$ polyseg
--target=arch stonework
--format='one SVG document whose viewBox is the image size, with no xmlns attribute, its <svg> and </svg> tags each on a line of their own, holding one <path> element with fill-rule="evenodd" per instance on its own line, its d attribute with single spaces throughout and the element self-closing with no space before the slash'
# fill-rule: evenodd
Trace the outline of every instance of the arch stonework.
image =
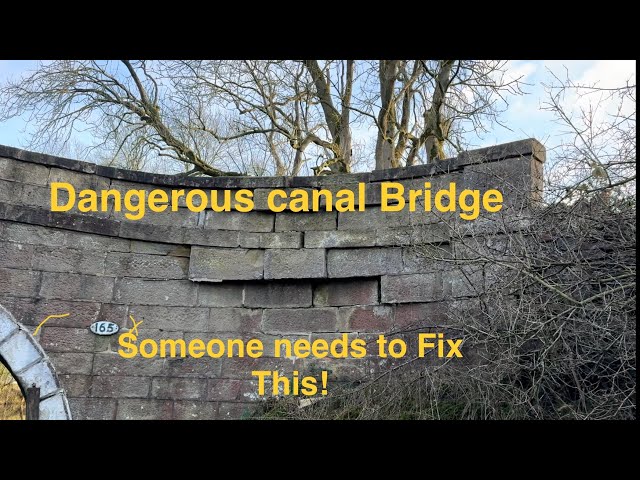
<svg viewBox="0 0 640 480">
<path fill-rule="evenodd" d="M 8 310 L 0 309 L 0 352 L 24 388 L 36 383 L 42 390 L 41 418 L 110 419 L 220 419 L 245 417 L 259 399 L 252 370 L 290 372 L 330 370 L 329 382 L 347 382 L 386 367 L 373 356 L 362 359 L 309 359 L 279 357 L 270 346 L 276 338 L 332 339 L 343 334 L 368 338 L 421 320 L 447 322 L 447 313 L 462 305 L 475 306 L 478 290 L 497 273 L 490 269 L 462 271 L 416 254 L 415 244 L 437 247 L 453 257 L 469 254 L 460 238 L 467 226 L 477 224 L 482 235 L 494 236 L 527 221 L 525 203 L 540 196 L 545 149 L 537 140 L 529 139 L 460 153 L 457 157 L 426 165 L 323 177 L 231 177 L 197 178 L 130 171 L 0 146 L 0 303 Z M 134 222 L 112 207 L 106 212 L 50 211 L 51 184 L 66 181 L 79 190 L 173 190 L 248 189 L 254 194 L 255 208 L 249 212 L 190 211 L 183 203 L 172 213 L 148 212 Z M 145 358 L 124 359 L 117 354 L 117 336 L 96 336 L 87 328 L 95 321 L 113 321 L 123 330 L 131 327 L 129 316 L 143 321 L 140 338 L 259 338 L 266 346 L 263 358 Z M 435 212 L 381 210 L 381 185 L 390 180 L 410 189 L 423 189 L 428 181 L 434 191 L 455 183 L 459 189 L 501 189 L 505 206 L 499 215 L 482 215 L 469 223 L 453 216 L 444 219 Z M 271 189 L 358 190 L 358 184 L 366 184 L 365 211 L 354 212 L 322 211 L 315 213 L 272 212 L 266 205 Z M 67 317 L 48 320 L 35 339 L 28 333 L 49 315 L 70 313 Z"/>
<path fill-rule="evenodd" d="M 71 415 L 64 389 L 62 389 L 54 368 L 43 349 L 24 326 L 17 322 L 10 313 L 0 304 L 0 354 L 24 392 L 29 387 L 40 387 L 39 420 L 71 420 Z"/>
</svg>

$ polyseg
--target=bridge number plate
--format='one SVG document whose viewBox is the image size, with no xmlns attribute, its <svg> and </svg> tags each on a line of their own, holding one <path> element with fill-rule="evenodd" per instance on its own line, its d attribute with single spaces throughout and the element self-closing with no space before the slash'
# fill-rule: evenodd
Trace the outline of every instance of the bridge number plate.
<svg viewBox="0 0 640 480">
<path fill-rule="evenodd" d="M 119 326 L 113 322 L 105 321 L 99 321 L 90 325 L 90 329 L 94 334 L 106 336 L 113 335 L 119 331 Z"/>
</svg>

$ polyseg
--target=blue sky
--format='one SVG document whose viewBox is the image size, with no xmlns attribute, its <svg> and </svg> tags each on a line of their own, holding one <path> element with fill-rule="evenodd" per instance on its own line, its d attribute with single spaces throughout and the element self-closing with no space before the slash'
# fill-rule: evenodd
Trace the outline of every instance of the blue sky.
<svg viewBox="0 0 640 480">
<path fill-rule="evenodd" d="M 635 85 L 636 61 L 570 60 L 554 60 L 552 61 L 510 61 L 508 66 L 511 77 L 523 76 L 523 80 L 529 85 L 524 87 L 526 95 L 509 98 L 510 106 L 500 119 L 509 129 L 496 125 L 490 133 L 485 134 L 480 138 L 468 138 L 474 146 L 485 146 L 534 136 L 550 149 L 559 142 L 562 132 L 554 122 L 551 114 L 541 109 L 545 96 L 542 84 L 551 82 L 552 78 L 550 71 L 562 78 L 567 74 L 576 83 L 597 84 L 602 87 L 623 86 L 629 79 Z M 16 118 L 0 124 L 0 144 L 26 148 L 29 143 L 30 124 L 23 118 Z M 17 76 L 37 66 L 37 61 L 0 61 L 0 84 L 9 76 Z M 83 144 L 88 139 L 82 137 Z"/>
</svg>

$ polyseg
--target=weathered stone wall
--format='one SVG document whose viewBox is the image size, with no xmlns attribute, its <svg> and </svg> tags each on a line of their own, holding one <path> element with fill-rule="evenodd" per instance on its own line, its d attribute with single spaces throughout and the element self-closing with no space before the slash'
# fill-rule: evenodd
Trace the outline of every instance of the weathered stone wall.
<svg viewBox="0 0 640 480">
<path fill-rule="evenodd" d="M 438 245 L 448 252 L 457 250 L 453 230 L 474 224 L 490 234 L 504 228 L 504 216 L 515 222 L 527 202 L 540 195 L 544 146 L 531 139 L 468 152 L 436 164 L 358 174 L 317 177 L 232 177 L 188 179 L 122 170 L 0 146 L 0 304 L 31 332 L 48 314 L 71 313 L 68 317 L 48 321 L 36 336 L 67 395 L 73 419 L 182 419 L 237 418 L 250 411 L 258 393 L 250 370 L 304 371 L 315 368 L 330 369 L 329 385 L 384 367 L 374 360 L 321 360 L 273 358 L 273 350 L 261 359 L 122 359 L 117 353 L 117 338 L 92 335 L 87 326 L 98 320 L 108 320 L 130 328 L 129 314 L 145 322 L 140 328 L 141 338 L 260 338 L 267 348 L 278 337 L 332 338 L 343 332 L 368 338 L 373 334 L 397 329 L 416 321 L 434 322 L 457 302 L 470 300 L 488 279 L 484 271 L 462 274 L 442 263 L 418 256 L 412 246 L 418 243 Z M 253 189 L 257 210 L 247 213 L 190 212 L 183 203 L 178 212 L 158 213 L 148 211 L 142 220 L 130 221 L 119 211 L 91 214 L 50 212 L 49 184 L 58 181 L 70 182 L 78 189 L 152 189 L 156 188 Z M 482 213 L 476 221 L 463 221 L 456 215 L 419 212 L 380 212 L 379 183 L 398 180 L 408 188 L 421 188 L 430 180 L 433 192 L 455 181 L 457 188 L 501 189 L 506 206 L 500 216 Z M 356 189 L 358 181 L 368 183 L 365 212 L 272 213 L 267 209 L 266 198 L 270 188 Z"/>
</svg>

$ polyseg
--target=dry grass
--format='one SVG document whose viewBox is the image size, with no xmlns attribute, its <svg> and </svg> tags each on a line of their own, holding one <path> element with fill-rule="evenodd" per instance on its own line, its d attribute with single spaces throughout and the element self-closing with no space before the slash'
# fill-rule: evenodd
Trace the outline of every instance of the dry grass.
<svg viewBox="0 0 640 480">
<path fill-rule="evenodd" d="M 19 386 L 12 375 L 2 363 L 0 363 L 0 420 L 25 420 L 26 406 L 25 401 Z"/>
</svg>

